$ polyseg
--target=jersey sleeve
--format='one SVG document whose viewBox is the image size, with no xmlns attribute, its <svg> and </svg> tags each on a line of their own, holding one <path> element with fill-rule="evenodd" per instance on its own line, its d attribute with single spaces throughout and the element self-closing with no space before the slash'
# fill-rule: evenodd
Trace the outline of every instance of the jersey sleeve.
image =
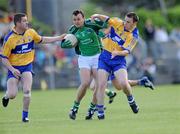
<svg viewBox="0 0 180 134">
<path fill-rule="evenodd" d="M 67 33 L 70 34 L 75 34 L 78 30 L 77 26 L 76 28 L 75 25 L 73 25 L 68 29 Z M 79 47 L 78 43 L 74 49 L 76 54 L 79 55 L 81 54 L 81 52 L 79 48 Z"/>
<path fill-rule="evenodd" d="M 86 25 L 84 26 L 91 28 L 96 31 L 100 30 L 101 29 L 107 28 L 107 22 L 106 21 L 104 22 L 96 18 L 93 22 L 90 18 L 88 19 L 86 19 L 84 24 Z"/>
<path fill-rule="evenodd" d="M 2 50 L 2 54 L 1 57 L 3 58 L 7 58 L 8 59 L 11 53 L 11 51 L 13 48 L 13 46 L 10 40 L 9 40 L 5 42 L 4 42 Z"/>
<path fill-rule="evenodd" d="M 114 17 L 115 18 L 110 18 L 107 20 L 109 25 L 109 26 L 116 27 L 114 28 L 118 27 L 118 26 L 123 24 L 123 22 L 120 18 Z"/>
<path fill-rule="evenodd" d="M 73 25 L 68 29 L 67 33 L 70 34 L 75 34 L 78 30 L 78 28 L 77 28 Z"/>
<path fill-rule="evenodd" d="M 33 39 L 36 44 L 41 43 L 42 39 L 42 37 L 33 29 L 31 29 L 32 34 L 33 38 Z"/>
</svg>

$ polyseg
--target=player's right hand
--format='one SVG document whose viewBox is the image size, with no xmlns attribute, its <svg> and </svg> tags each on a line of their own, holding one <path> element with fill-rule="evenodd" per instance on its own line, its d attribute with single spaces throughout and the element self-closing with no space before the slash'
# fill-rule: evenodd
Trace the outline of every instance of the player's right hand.
<svg viewBox="0 0 180 134">
<path fill-rule="evenodd" d="M 13 75 L 18 79 L 22 76 L 21 75 L 20 71 L 14 68 L 12 71 Z"/>
<path fill-rule="evenodd" d="M 62 41 L 60 45 L 61 45 L 61 48 L 72 48 L 72 44 L 69 40 L 66 40 Z"/>
</svg>

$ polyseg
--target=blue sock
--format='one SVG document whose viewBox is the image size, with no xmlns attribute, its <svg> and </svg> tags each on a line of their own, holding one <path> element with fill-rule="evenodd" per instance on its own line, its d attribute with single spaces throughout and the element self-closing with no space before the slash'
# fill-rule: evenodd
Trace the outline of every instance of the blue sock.
<svg viewBox="0 0 180 134">
<path fill-rule="evenodd" d="M 104 114 L 104 105 L 96 105 L 98 112 L 98 116 L 103 116 Z"/>
<path fill-rule="evenodd" d="M 134 97 L 132 95 L 128 95 L 130 96 L 127 96 L 128 102 L 130 105 L 134 102 Z"/>
<path fill-rule="evenodd" d="M 28 118 L 28 112 L 27 111 L 23 111 L 22 113 L 22 117 L 23 119 Z"/>
<path fill-rule="evenodd" d="M 144 85 L 145 83 L 144 79 L 140 79 L 138 82 L 138 85 Z"/>
</svg>

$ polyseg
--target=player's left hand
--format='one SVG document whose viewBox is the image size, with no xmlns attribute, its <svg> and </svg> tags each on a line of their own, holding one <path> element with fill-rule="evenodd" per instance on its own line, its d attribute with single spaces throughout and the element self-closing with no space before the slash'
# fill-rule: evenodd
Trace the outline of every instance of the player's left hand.
<svg viewBox="0 0 180 134">
<path fill-rule="evenodd" d="M 63 40 L 60 45 L 61 45 L 61 48 L 72 48 L 72 43 L 68 40 Z"/>
<path fill-rule="evenodd" d="M 111 58 L 112 60 L 115 56 L 119 55 L 119 51 L 116 51 L 116 50 L 112 52 L 112 54 Z"/>
<path fill-rule="evenodd" d="M 63 34 L 59 36 L 61 41 L 62 40 L 64 39 L 64 38 L 67 34 Z"/>
</svg>

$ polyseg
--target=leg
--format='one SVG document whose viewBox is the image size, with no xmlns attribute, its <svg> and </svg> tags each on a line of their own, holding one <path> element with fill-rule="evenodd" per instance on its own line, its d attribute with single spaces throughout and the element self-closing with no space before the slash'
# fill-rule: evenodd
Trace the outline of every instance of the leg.
<svg viewBox="0 0 180 134">
<path fill-rule="evenodd" d="M 92 103 L 97 104 L 96 93 L 97 95 L 97 86 L 98 82 L 97 75 L 97 68 L 93 68 L 95 69 L 92 69 L 92 74 L 94 81 L 94 89 L 93 96 Z"/>
<path fill-rule="evenodd" d="M 91 73 L 90 69 L 85 68 L 81 68 L 80 71 L 81 84 L 80 85 L 77 91 L 76 101 L 75 99 L 74 104 L 70 112 L 69 117 L 74 120 L 75 120 L 76 116 L 77 113 L 79 108 L 80 102 L 85 95 L 86 91 L 90 84 L 91 78 Z"/>
<path fill-rule="evenodd" d="M 116 98 L 117 93 L 114 91 L 110 89 L 106 88 L 105 90 L 105 94 L 109 97 L 109 104 L 111 104 L 114 100 L 115 96 Z"/>
<path fill-rule="evenodd" d="M 105 94 L 106 94 L 108 98 L 109 96 L 109 104 L 111 104 L 114 100 L 115 96 L 117 95 L 116 92 L 107 88 L 105 90 Z M 95 89 L 95 82 L 93 78 L 90 85 L 90 89 L 94 91 Z M 96 95 L 95 94 L 95 96 L 96 96 Z"/>
<path fill-rule="evenodd" d="M 148 78 L 148 77 L 145 76 L 140 79 L 138 80 L 128 80 L 128 81 L 131 86 L 135 86 L 138 85 L 146 87 L 151 89 L 152 90 L 156 89 L 155 88 L 153 84 Z"/>
<path fill-rule="evenodd" d="M 137 80 L 128 80 L 128 84 L 129 82 L 130 86 L 134 86 L 139 85 L 139 81 Z"/>
<path fill-rule="evenodd" d="M 92 79 L 89 87 L 93 92 L 95 89 L 95 83 L 94 79 Z"/>
<path fill-rule="evenodd" d="M 113 102 L 116 95 L 116 92 L 112 90 L 106 88 L 105 91 L 106 94 L 109 98 L 109 104 L 111 104 Z M 112 80 L 111 81 L 114 79 L 115 79 L 115 78 L 114 74 L 111 73 L 108 77 L 108 81 Z"/>
<path fill-rule="evenodd" d="M 93 87 L 93 95 L 92 102 L 91 102 L 89 107 L 88 110 L 87 114 L 85 118 L 87 120 L 93 119 L 92 118 L 96 109 L 97 100 L 96 96 L 97 90 L 97 68 L 93 68 L 92 71 L 92 76 L 93 80 L 91 81 L 91 85 L 89 85 Z"/>
<path fill-rule="evenodd" d="M 80 102 L 85 95 L 86 93 L 86 91 L 90 84 L 91 79 L 90 75 L 91 77 L 91 73 L 90 70 L 86 68 L 82 68 L 81 70 L 80 68 L 80 73 L 81 83 L 78 89 L 77 93 L 76 102 Z"/>
<path fill-rule="evenodd" d="M 128 77 L 126 69 L 120 69 L 115 72 L 113 73 L 115 73 L 115 77 L 116 77 L 119 84 L 121 88 L 126 95 L 128 99 L 129 104 L 134 113 L 138 113 L 139 108 L 138 107 L 136 104 L 136 103 L 133 96 L 132 95 L 132 90 L 130 84 L 128 82 Z"/>
<path fill-rule="evenodd" d="M 139 85 L 142 86 L 152 89 L 152 90 L 155 89 L 155 88 L 152 82 L 145 76 L 140 79 L 136 80 L 128 80 L 128 84 L 129 83 L 131 87 Z M 112 82 L 113 86 L 118 90 L 121 90 L 121 87 L 116 79 L 113 79 Z"/>
<path fill-rule="evenodd" d="M 29 121 L 28 116 L 29 107 L 31 98 L 31 94 L 32 82 L 32 73 L 30 72 L 25 72 L 23 73 L 22 74 L 22 83 L 24 96 L 23 97 L 23 107 L 22 120 L 23 122 L 27 122 Z"/>
<path fill-rule="evenodd" d="M 149 89 L 154 90 L 155 88 L 153 84 L 148 78 L 148 77 L 145 76 L 143 77 L 142 78 L 138 80 L 138 85 L 141 85 L 147 88 L 151 88 Z"/>
<path fill-rule="evenodd" d="M 100 119 L 104 119 L 104 100 L 105 88 L 107 87 L 107 83 L 108 75 L 109 75 L 105 70 L 101 69 L 99 69 L 98 72 L 98 84 L 97 93 L 96 98 L 97 96 L 97 101 L 98 117 Z"/>
<path fill-rule="evenodd" d="M 7 107 L 9 100 L 10 99 L 14 99 L 16 97 L 18 90 L 18 82 L 19 80 L 13 77 L 12 77 L 8 79 L 7 82 L 7 90 L 5 95 L 2 99 L 2 103 L 4 107 Z"/>
</svg>

